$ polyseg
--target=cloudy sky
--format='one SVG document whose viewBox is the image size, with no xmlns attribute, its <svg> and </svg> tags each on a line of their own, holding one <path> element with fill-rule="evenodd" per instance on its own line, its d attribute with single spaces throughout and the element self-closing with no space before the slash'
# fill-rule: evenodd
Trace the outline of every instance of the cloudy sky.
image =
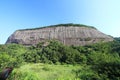
<svg viewBox="0 0 120 80">
<path fill-rule="evenodd" d="M 9 36 L 16 30 L 20 29 L 33 28 L 50 25 L 65 23 L 73 23 L 84 24 L 96 27 L 97 29 L 106 34 L 116 37 L 120 37 L 120 0 L 0 0 L 0 40 L 0 44 L 4 44 Z"/>
</svg>

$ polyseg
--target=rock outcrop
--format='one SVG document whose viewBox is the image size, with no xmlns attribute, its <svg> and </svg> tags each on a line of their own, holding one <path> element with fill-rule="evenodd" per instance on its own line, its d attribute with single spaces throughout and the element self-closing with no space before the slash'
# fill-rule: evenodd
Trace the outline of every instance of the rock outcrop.
<svg viewBox="0 0 120 80">
<path fill-rule="evenodd" d="M 62 25 L 57 25 L 45 27 L 38 28 L 28 29 L 18 30 L 13 33 L 8 39 L 6 43 L 8 44 L 9 43 L 16 43 L 26 45 L 26 46 L 38 44 L 40 42 L 47 40 L 51 40 L 53 39 L 58 40 L 65 44 L 66 45 L 86 45 L 99 42 L 104 42 L 113 41 L 113 38 L 97 30 L 96 28 L 84 25 L 76 24 L 60 24 Z"/>
</svg>

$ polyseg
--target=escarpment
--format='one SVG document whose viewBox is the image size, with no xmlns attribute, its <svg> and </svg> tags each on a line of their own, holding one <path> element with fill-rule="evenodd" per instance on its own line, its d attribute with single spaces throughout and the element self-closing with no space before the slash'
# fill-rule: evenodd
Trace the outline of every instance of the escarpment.
<svg viewBox="0 0 120 80">
<path fill-rule="evenodd" d="M 10 43 L 14 43 L 21 44 L 28 46 L 38 44 L 40 42 L 47 40 L 54 40 L 54 39 L 59 41 L 66 45 L 77 45 L 75 46 L 82 45 L 86 45 L 99 42 L 104 42 L 113 41 L 113 38 L 101 32 L 93 27 L 90 27 L 85 25 L 75 24 L 77 25 L 73 24 L 71 25 L 65 24 L 60 24 L 62 25 L 57 25 L 45 27 L 38 28 L 28 29 L 18 30 L 13 33 L 8 39 L 6 43 L 6 44 Z"/>
</svg>

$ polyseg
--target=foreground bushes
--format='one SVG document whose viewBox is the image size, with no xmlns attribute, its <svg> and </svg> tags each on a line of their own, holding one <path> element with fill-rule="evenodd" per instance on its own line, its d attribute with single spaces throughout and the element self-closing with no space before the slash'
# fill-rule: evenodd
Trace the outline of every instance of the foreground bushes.
<svg viewBox="0 0 120 80">
<path fill-rule="evenodd" d="M 26 48 L 24 46 L 15 44 L 9 44 L 7 45 L 0 45 L 0 70 L 5 68 L 6 67 L 17 67 L 21 66 L 24 61 L 23 58 L 22 53 L 23 55 L 26 51 Z"/>
<path fill-rule="evenodd" d="M 40 80 L 36 74 L 36 73 L 28 71 L 22 71 L 18 69 L 15 69 L 12 73 L 9 78 L 9 80 Z"/>
<path fill-rule="evenodd" d="M 0 45 L 0 69 L 2 69 L 6 67 L 15 67 L 13 68 L 19 67 L 24 63 L 41 63 L 60 64 L 67 64 L 78 65 L 82 65 L 83 67 L 83 69 L 74 70 L 72 71 L 76 74 L 76 78 L 78 78 L 84 80 L 120 80 L 120 76 L 119 78 L 120 72 L 120 42 L 115 41 L 106 43 L 99 43 L 91 45 L 83 46 L 66 46 L 59 42 L 52 40 L 54 41 L 50 41 L 39 43 L 38 45 L 30 47 L 25 47 L 21 45 L 16 44 Z M 20 71 L 18 72 L 16 71 L 11 74 L 14 75 L 16 74 L 17 77 L 21 77 L 20 79 L 22 80 L 23 78 L 29 80 L 29 79 L 31 76 L 32 75 L 34 80 L 36 79 L 37 80 L 37 78 L 33 75 L 25 72 L 25 73 Z M 21 74 L 23 74 L 23 73 L 28 76 L 30 76 L 29 78 L 25 78 L 25 76 Z M 14 80 L 14 76 L 10 78 Z M 45 67 L 44 69 L 46 69 Z"/>
<path fill-rule="evenodd" d="M 30 63 L 28 64 L 26 64 L 22 66 L 19 68 L 14 69 L 14 70 L 10 76 L 9 76 L 8 80 L 80 80 L 76 78 L 75 75 L 72 70 L 75 70 L 79 68 L 81 66 L 66 65 L 57 65 L 51 64 L 53 65 L 49 64 L 37 63 L 36 64 Z"/>
</svg>

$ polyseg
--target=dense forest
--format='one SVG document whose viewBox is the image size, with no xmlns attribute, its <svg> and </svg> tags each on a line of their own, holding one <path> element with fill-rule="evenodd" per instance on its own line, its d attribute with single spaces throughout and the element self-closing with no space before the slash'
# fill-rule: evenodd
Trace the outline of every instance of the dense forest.
<svg viewBox="0 0 120 80">
<path fill-rule="evenodd" d="M 42 42 L 38 44 L 35 46 L 26 47 L 22 45 L 18 44 L 10 44 L 0 45 L 0 70 L 4 69 L 6 67 L 13 67 L 14 69 L 10 76 L 9 76 L 8 80 L 120 80 L 120 38 L 115 38 L 115 40 L 110 42 L 100 43 L 93 44 L 89 45 L 81 46 L 73 46 L 75 45 L 69 46 L 63 45 L 63 44 L 55 40 L 48 41 Z M 47 79 L 42 79 L 34 73 L 33 74 L 22 69 L 23 68 L 27 69 L 32 66 L 31 70 L 33 68 L 40 72 L 43 70 L 49 72 L 57 68 L 58 66 L 58 69 L 56 70 L 61 71 L 58 73 L 57 71 L 54 75 L 54 77 Z M 65 76 L 61 78 L 59 76 L 55 76 L 61 74 L 65 75 L 65 70 L 66 68 L 69 72 L 68 79 L 66 75 L 66 79 Z M 39 65 L 37 68 L 33 67 L 35 64 L 48 65 L 44 67 L 43 66 L 41 71 Z M 43 74 L 49 76 L 45 73 L 43 73 Z M 27 65 L 27 67 L 25 68 L 25 65 Z M 57 66 L 56 68 L 53 66 Z M 49 66 L 52 65 L 52 67 Z M 74 76 L 74 77 L 72 76 L 73 74 Z M 63 68 L 64 66 L 64 70 Z"/>
</svg>

